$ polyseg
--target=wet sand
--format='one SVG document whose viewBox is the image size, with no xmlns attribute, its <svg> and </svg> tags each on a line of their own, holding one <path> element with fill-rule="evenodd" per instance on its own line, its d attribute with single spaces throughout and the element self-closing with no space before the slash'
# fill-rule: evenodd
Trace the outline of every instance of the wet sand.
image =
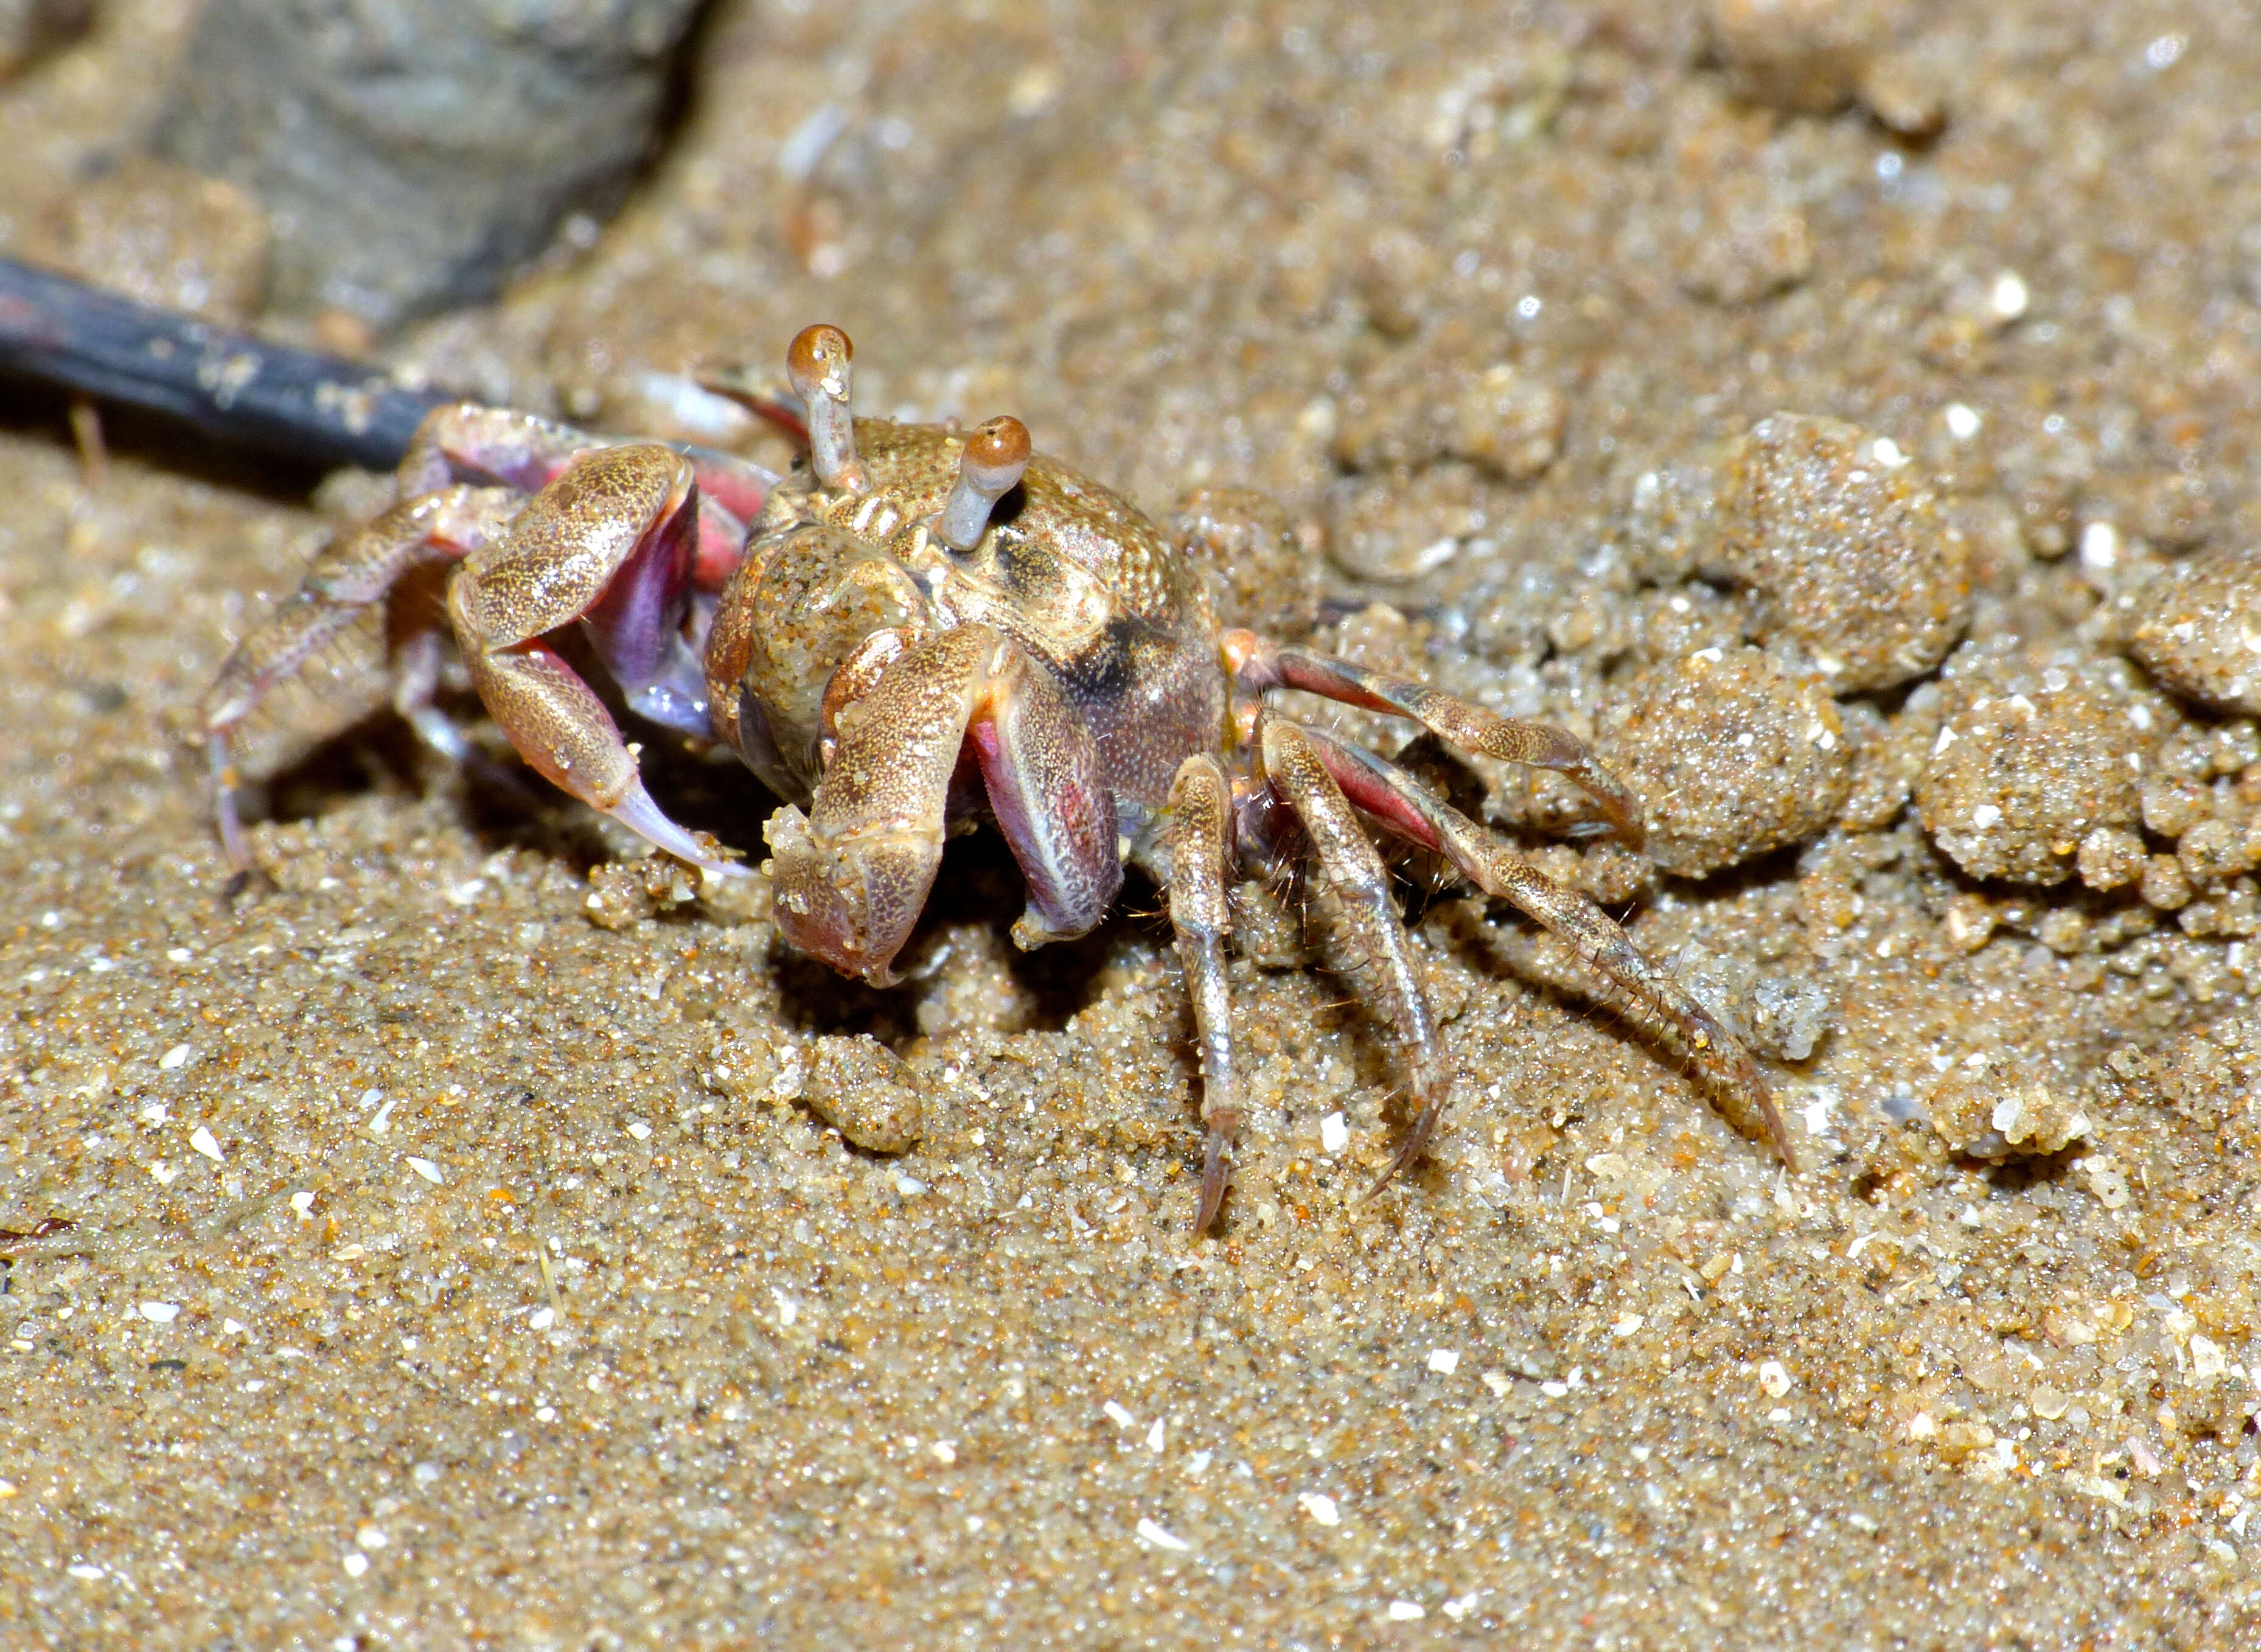
<svg viewBox="0 0 2261 1652">
<path fill-rule="evenodd" d="M 1511 911 L 1407 886 L 1459 1086 L 1430 1164 L 1361 1203 L 1403 1127 L 1389 1045 L 1252 888 L 1233 986 L 1251 1106 L 1222 1231 L 1192 1238 L 1199 1095 L 1181 991 L 1152 889 L 1081 944 L 1015 955 L 1016 874 L 992 835 L 954 847 L 907 986 L 872 993 L 786 955 L 759 903 L 690 901 L 571 806 L 435 767 L 344 680 L 320 685 L 253 842 L 276 891 L 230 905 L 188 722 L 219 662 L 329 531 L 305 485 L 121 420 L 106 473 L 85 470 L 54 406 L 28 402 L 0 437 L 0 1227 L 76 1226 L 18 1247 L 0 1309 L 0 1643 L 48 1647 L 797 1645 L 2243 1646 L 2261 1631 L 2254 1301 L 2261 1251 L 2251 880 L 2233 867 L 2261 794 L 2250 718 L 2165 690 L 2121 657 L 2144 579 L 2181 557 L 2252 546 L 2261 288 L 2261 38 L 2226 8 L 1850 6 L 1858 50 L 1614 5 L 1475 8 L 1388 26 L 1317 4 L 1263 16 L 1000 3 L 972 16 L 723 4 L 701 36 L 694 107 L 622 219 L 485 309 L 398 341 L 404 364 L 598 427 L 743 441 L 681 392 L 700 363 L 770 361 L 812 319 L 852 333 L 865 406 L 908 417 L 1021 415 L 1038 442 L 1163 515 L 1198 486 L 1268 490 L 1306 554 L 1236 567 L 1235 612 L 1627 745 L 1697 877 L 1545 837 L 1566 796 L 1478 765 L 1488 814 L 1756 1031 L 1805 1163 L 1794 1178 L 1723 1120 L 1676 1057 Z M 1934 657 L 1880 686 L 1832 671 L 1815 636 L 1862 614 L 1781 604 L 1722 535 L 1753 424 L 1777 412 L 1847 421 L 1928 501 L 1886 503 L 1955 537 Z M 182 7 L 119 4 L 91 42 L 0 93 L 0 126 L 26 162 L 0 200 L 11 248 L 150 119 Z M 894 1158 L 851 1147 L 807 1104 L 820 1040 L 863 1033 L 901 1054 L 922 1089 L 925 1139 Z M 757 856 L 767 799 L 749 778 L 652 743 L 656 789 L 688 819 Z M 1791 788 L 1743 755 L 1778 737 L 1845 753 Z M 1813 509 L 1870 511 L 1841 465 Z M 1707 649 L 1734 698 L 1680 692 Z M 2134 751 L 2143 779 L 2111 805 L 2102 772 Z M 1964 765 L 1947 728 L 2007 756 Z"/>
</svg>

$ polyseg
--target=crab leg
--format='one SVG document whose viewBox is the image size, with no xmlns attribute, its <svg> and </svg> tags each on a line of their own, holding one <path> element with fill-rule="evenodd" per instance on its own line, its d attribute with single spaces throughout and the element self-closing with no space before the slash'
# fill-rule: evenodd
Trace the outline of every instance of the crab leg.
<svg viewBox="0 0 2261 1652">
<path fill-rule="evenodd" d="M 578 456 L 595 449 L 625 444 L 533 414 L 471 402 L 437 407 L 420 426 L 395 474 L 400 496 L 408 499 L 460 481 L 494 479 L 526 494 L 535 493 L 556 479 Z M 777 476 L 752 462 L 712 449 L 685 445 L 674 449 L 692 463 L 700 491 L 700 534 L 692 583 L 699 592 L 718 592 L 742 557 L 746 523 L 760 512 Z"/>
<path fill-rule="evenodd" d="M 396 645 L 393 655 L 392 703 L 396 713 L 406 722 L 427 747 L 451 761 L 468 761 L 472 748 L 455 724 L 434 702 L 442 670 L 443 632 L 435 626 L 427 624 L 413 630 Z"/>
<path fill-rule="evenodd" d="M 1360 952 L 1349 972 L 1358 990 L 1396 1035 L 1410 1069 L 1411 1095 L 1418 1110 L 1406 1142 L 1375 1185 L 1376 1191 L 1421 1154 L 1440 1116 L 1450 1088 L 1450 1079 L 1408 935 L 1391 897 L 1389 873 L 1329 766 L 1323 759 L 1317 733 L 1267 713 L 1260 722 L 1258 737 L 1264 774 L 1303 824 L 1314 856 L 1341 906 L 1351 945 Z"/>
<path fill-rule="evenodd" d="M 1225 632 L 1220 643 L 1235 679 L 1253 691 L 1277 686 L 1303 690 L 1339 702 L 1410 718 L 1463 751 L 1561 772 L 1591 795 L 1626 846 L 1639 850 L 1646 837 L 1637 801 L 1574 735 L 1553 726 L 1511 720 L 1414 680 L 1392 677 L 1305 650 L 1280 646 L 1244 629 Z"/>
<path fill-rule="evenodd" d="M 780 925 L 793 943 L 844 972 L 885 986 L 895 979 L 889 966 L 914 927 L 941 860 L 951 780 L 968 744 L 979 763 L 993 810 L 1029 885 L 1028 908 L 1012 931 L 1023 948 L 1085 933 L 1103 916 L 1121 883 L 1115 811 L 1092 733 L 1040 662 L 1018 643 L 984 626 L 965 625 L 914 645 L 886 669 L 868 693 L 836 713 L 837 743 L 807 814 L 786 805 L 766 825 Z"/>
<path fill-rule="evenodd" d="M 707 729 L 703 671 L 685 641 L 697 505 L 692 467 L 664 447 L 628 446 L 585 452 L 520 511 L 500 542 L 470 557 L 449 589 L 449 610 L 476 688 L 492 716 L 529 765 L 560 788 L 628 826 L 657 847 L 715 873 L 732 869 L 664 815 L 643 788 L 634 757 L 605 705 L 546 641 L 545 634 L 578 620 L 635 710 L 668 726 L 703 734 Z"/>
<path fill-rule="evenodd" d="M 201 702 L 201 718 L 210 750 L 220 834 L 230 861 L 240 870 L 251 866 L 234 796 L 237 782 L 230 751 L 233 734 L 269 692 L 417 568 L 472 555 L 497 537 L 519 499 L 511 490 L 454 485 L 397 506 L 319 552 L 298 591 L 240 642 Z M 428 699 L 428 686 L 417 686 L 423 660 L 412 657 L 397 664 L 396 695 L 417 705 Z M 427 720 L 412 716 L 420 734 L 433 739 Z"/>
<path fill-rule="evenodd" d="M 1194 1232 L 1205 1232 L 1215 1219 L 1226 1187 L 1226 1157 L 1242 1119 L 1233 1069 L 1230 989 L 1224 947 L 1231 923 L 1225 879 L 1231 858 L 1229 786 L 1217 760 L 1202 753 L 1185 759 L 1174 779 L 1167 807 L 1174 824 L 1170 874 L 1167 882 L 1168 910 L 1195 1021 L 1202 1070 L 1202 1118 L 1207 1129 L 1202 1180 Z"/>
<path fill-rule="evenodd" d="M 1728 1119 L 1744 1134 L 1768 1138 L 1793 1174 L 1797 1167 L 1794 1148 L 1772 1095 L 1748 1051 L 1666 972 L 1651 962 L 1588 895 L 1557 884 L 1510 851 L 1489 833 L 1451 807 L 1418 779 L 1365 751 L 1312 729 L 1306 733 L 1318 758 L 1357 806 L 1410 841 L 1446 856 L 1461 873 L 1489 895 L 1509 901 L 1574 949 L 1584 962 L 1623 992 L 1640 1009 L 1673 1029 L 1705 1070 Z M 1433 1118 L 1419 1122 L 1397 1164 L 1410 1160 L 1433 1125 Z"/>
</svg>

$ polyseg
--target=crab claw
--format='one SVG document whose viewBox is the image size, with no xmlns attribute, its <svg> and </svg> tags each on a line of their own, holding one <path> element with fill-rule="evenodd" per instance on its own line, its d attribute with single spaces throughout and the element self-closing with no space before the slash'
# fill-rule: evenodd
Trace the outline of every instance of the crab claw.
<svg viewBox="0 0 2261 1652">
<path fill-rule="evenodd" d="M 774 912 L 779 928 L 793 946 L 878 988 L 895 984 L 892 963 L 916 922 L 940 859 L 941 843 L 917 833 L 875 832 L 820 843 L 801 810 L 787 804 L 770 817 L 763 834 L 774 856 L 768 868 L 774 887 Z"/>
</svg>

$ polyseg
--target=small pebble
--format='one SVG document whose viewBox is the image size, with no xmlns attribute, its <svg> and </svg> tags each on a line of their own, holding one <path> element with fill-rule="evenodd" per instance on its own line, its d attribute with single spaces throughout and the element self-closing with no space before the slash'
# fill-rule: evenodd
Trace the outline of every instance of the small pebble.
<svg viewBox="0 0 2261 1652">
<path fill-rule="evenodd" d="M 918 1141 L 923 1132 L 923 1101 L 918 1079 L 899 1057 L 866 1033 L 851 1037 L 824 1036 L 815 1039 L 805 1097 L 815 1110 L 856 1146 L 880 1153 L 901 1153 Z"/>
<path fill-rule="evenodd" d="M 1642 672 L 1602 711 L 1596 742 L 1604 762 L 1640 795 L 1649 834 L 1648 854 L 1660 867 L 1687 876 L 1702 876 L 1809 837 L 1828 827 L 1850 789 L 1849 753 L 1836 707 L 1820 686 L 1795 680 L 1755 648 L 1712 648 Z"/>
<path fill-rule="evenodd" d="M 2167 707 L 2115 662 L 2075 653 L 1971 651 L 1952 663 L 1942 687 L 1942 722 L 1913 796 L 1924 825 L 1944 852 L 1971 876 L 2050 886 L 2071 878 L 2083 843 L 2098 829 L 2129 830 L 2136 823 L 2147 761 L 2170 721 Z"/>
<path fill-rule="evenodd" d="M 2190 903 L 2193 894 L 2189 878 L 2178 857 L 2162 854 L 2148 857 L 2142 878 L 2141 893 L 2145 903 L 2162 911 L 2175 911 Z"/>
<path fill-rule="evenodd" d="M 2142 877 L 2149 862 L 2143 839 L 2134 832 L 2116 828 L 2099 828 L 2085 835 L 2075 859 L 2083 883 L 2092 889 L 2106 890 L 2122 887 Z"/>
<path fill-rule="evenodd" d="M 1170 1533 L 1150 1518 L 1141 1518 L 1135 1527 L 1137 1534 L 1145 1541 L 1167 1551 L 1181 1553 L 1189 1551 L 1191 1544 Z"/>
<path fill-rule="evenodd" d="M 2261 713 L 2261 550 L 2228 547 L 2197 553 L 2157 576 L 2138 595 L 2128 650 L 2160 683 L 2175 693 L 2222 710 L 2249 714 Z"/>
<path fill-rule="evenodd" d="M 1759 421 L 1731 454 L 1719 479 L 1719 538 L 1705 569 L 1743 588 L 1752 606 L 1760 640 L 1781 635 L 1798 642 L 1838 692 L 1889 687 L 1937 665 L 1961 636 L 1970 614 L 1970 587 L 1963 542 L 1945 521 L 1934 494 L 1894 446 L 1855 426 L 1832 420 L 1777 414 Z"/>
<path fill-rule="evenodd" d="M 1748 1016 L 1752 1042 L 1764 1052 L 1787 1061 L 1805 1061 L 1834 1021 L 1835 1001 L 1827 988 L 1816 981 L 1784 975 L 1761 979 L 1752 989 Z"/>
</svg>

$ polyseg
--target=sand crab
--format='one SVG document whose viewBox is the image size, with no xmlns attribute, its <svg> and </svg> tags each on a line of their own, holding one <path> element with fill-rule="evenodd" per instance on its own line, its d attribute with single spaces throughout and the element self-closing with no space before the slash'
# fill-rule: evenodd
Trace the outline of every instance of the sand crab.
<svg viewBox="0 0 2261 1652">
<path fill-rule="evenodd" d="M 1509 721 L 1425 686 L 1217 624 L 1194 564 L 1129 502 L 1032 449 L 1016 419 L 958 428 L 851 417 L 850 340 L 822 325 L 792 341 L 787 374 L 804 407 L 808 461 L 784 478 L 728 457 L 599 439 L 527 415 L 466 405 L 434 413 L 398 470 L 400 503 L 321 554 L 302 587 L 227 662 L 204 707 L 228 851 L 249 864 L 232 800 L 229 736 L 268 689 L 355 615 L 447 564 L 444 615 L 484 707 L 529 765 L 564 790 L 715 878 L 743 870 L 660 811 L 611 712 L 548 639 L 575 623 L 636 716 L 731 748 L 784 801 L 765 826 L 778 922 L 789 940 L 845 973 L 883 986 L 923 906 L 951 829 L 985 813 L 1001 828 L 1028 886 L 1013 937 L 1024 949 L 1087 932 L 1105 916 L 1133 863 L 1164 890 L 1196 1029 L 1206 1138 L 1195 1232 L 1216 1217 L 1239 1122 L 1225 953 L 1233 870 L 1310 857 L 1366 959 L 1356 986 L 1401 1045 L 1415 1117 L 1377 1189 L 1424 1152 L 1446 1104 L 1452 1078 L 1372 828 L 1412 842 L 1547 927 L 1690 1049 L 1733 1122 L 1792 1157 L 1780 1117 L 1748 1052 L 1589 899 L 1547 879 L 1406 770 L 1284 714 L 1270 692 L 1288 687 L 1410 720 L 1461 749 L 1559 772 L 1588 792 L 1623 841 L 1640 843 L 1637 803 L 1573 736 L 1549 726 Z M 395 646 L 395 703 L 431 744 L 456 753 L 463 738 L 431 703 L 443 642 L 435 609 Z"/>
</svg>

